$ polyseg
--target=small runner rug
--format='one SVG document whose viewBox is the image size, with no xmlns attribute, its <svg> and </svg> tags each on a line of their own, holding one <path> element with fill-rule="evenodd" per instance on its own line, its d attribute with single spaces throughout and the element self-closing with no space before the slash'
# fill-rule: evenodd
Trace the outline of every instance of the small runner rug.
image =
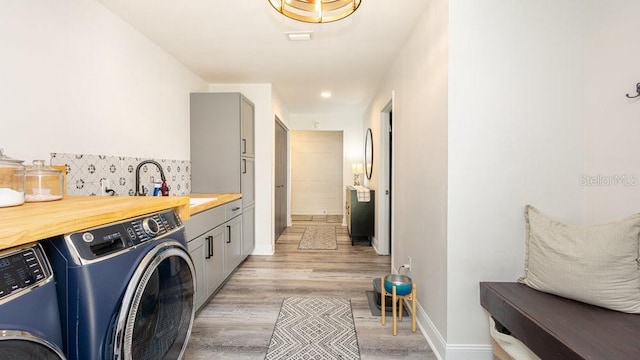
<svg viewBox="0 0 640 360">
<path fill-rule="evenodd" d="M 329 359 L 359 360 L 360 356 L 350 300 L 342 298 L 306 298 L 292 297 L 284 299 L 274 330 L 265 360 L 306 359 L 331 360 Z"/>
<path fill-rule="evenodd" d="M 318 226 L 314 225 L 312 226 L 307 226 L 299 244 L 298 249 L 305 250 L 334 250 L 338 249 L 335 226 L 322 225 Z"/>
</svg>

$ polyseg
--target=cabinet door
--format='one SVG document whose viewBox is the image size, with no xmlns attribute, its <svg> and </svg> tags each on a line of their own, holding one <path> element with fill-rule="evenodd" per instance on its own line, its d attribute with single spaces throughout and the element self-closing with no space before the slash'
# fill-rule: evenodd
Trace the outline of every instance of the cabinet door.
<svg viewBox="0 0 640 360">
<path fill-rule="evenodd" d="M 246 98 L 242 95 L 240 112 L 241 114 L 241 156 L 255 156 L 254 145 L 254 105 Z"/>
<path fill-rule="evenodd" d="M 370 237 L 374 235 L 374 231 L 375 201 L 375 191 L 370 189 L 370 201 L 366 202 L 361 202 L 357 200 L 357 190 L 351 190 L 348 206 L 348 224 L 349 234 L 353 236 L 368 236 Z"/>
<path fill-rule="evenodd" d="M 240 113 L 242 95 L 238 93 L 192 93 L 190 100 L 190 141 L 191 163 L 191 188 L 193 192 L 212 193 L 235 193 L 240 192 L 240 181 L 241 131 L 241 120 Z"/>
<path fill-rule="evenodd" d="M 242 201 L 243 207 L 247 207 L 255 203 L 255 159 L 243 157 L 241 160 L 241 183 Z"/>
<path fill-rule="evenodd" d="M 208 297 L 206 288 L 205 287 L 205 258 L 207 255 L 207 250 L 205 238 L 205 234 L 192 240 L 188 244 L 188 250 L 194 264 L 196 281 L 195 302 L 195 308 L 198 309 L 202 306 Z"/>
<path fill-rule="evenodd" d="M 207 291 L 207 297 L 208 299 L 223 281 L 224 269 L 224 259 L 223 261 L 224 249 L 223 247 L 225 235 L 225 228 L 223 224 L 205 234 L 207 243 L 207 253 L 205 259 L 205 266 L 206 279 L 205 279 Z"/>
<path fill-rule="evenodd" d="M 242 260 L 242 216 L 238 216 L 224 223 L 225 234 L 224 261 L 224 273 L 226 277 L 239 265 Z"/>
<path fill-rule="evenodd" d="M 251 206 L 243 209 L 242 220 L 242 257 L 243 259 L 252 253 L 255 248 L 255 232 L 254 228 L 255 218 L 255 206 Z"/>
</svg>

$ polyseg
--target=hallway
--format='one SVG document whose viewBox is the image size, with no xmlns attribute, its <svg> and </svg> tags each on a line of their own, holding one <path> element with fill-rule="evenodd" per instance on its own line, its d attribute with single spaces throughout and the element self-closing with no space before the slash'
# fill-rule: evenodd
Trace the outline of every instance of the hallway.
<svg viewBox="0 0 640 360">
<path fill-rule="evenodd" d="M 392 337 L 390 318 L 385 327 L 380 326 L 380 318 L 371 315 L 365 292 L 372 289 L 372 280 L 388 273 L 391 259 L 387 256 L 378 256 L 370 246 L 358 245 L 352 247 L 345 227 L 316 218 L 310 221 L 297 221 L 282 234 L 276 244 L 276 253 L 272 256 L 250 256 L 236 271 L 213 299 L 197 314 L 185 359 L 193 360 L 216 359 L 264 359 L 283 298 L 294 296 L 321 297 L 345 297 L 351 300 L 360 351 L 361 359 L 436 359 L 419 329 L 415 334 L 410 331 L 411 322 L 406 319 L 398 325 L 398 336 Z M 338 250 L 297 250 L 298 244 L 304 232 L 306 224 L 336 226 L 338 245 Z"/>
</svg>

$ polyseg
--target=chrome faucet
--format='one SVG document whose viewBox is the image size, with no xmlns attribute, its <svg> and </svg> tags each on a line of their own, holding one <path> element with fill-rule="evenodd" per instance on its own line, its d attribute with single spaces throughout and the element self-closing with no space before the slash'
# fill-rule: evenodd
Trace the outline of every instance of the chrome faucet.
<svg viewBox="0 0 640 360">
<path fill-rule="evenodd" d="M 157 162 L 153 160 L 144 160 L 138 164 L 136 169 L 135 188 L 135 192 L 134 196 L 146 196 L 147 193 L 143 184 L 140 192 L 140 171 L 141 167 L 145 164 L 152 164 L 156 165 L 160 172 L 161 181 L 166 182 L 165 174 L 161 165 Z"/>
</svg>

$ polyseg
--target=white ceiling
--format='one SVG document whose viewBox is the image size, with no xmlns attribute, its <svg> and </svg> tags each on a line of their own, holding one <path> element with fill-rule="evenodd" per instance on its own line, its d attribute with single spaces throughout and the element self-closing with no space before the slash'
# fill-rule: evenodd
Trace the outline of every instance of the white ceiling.
<svg viewBox="0 0 640 360">
<path fill-rule="evenodd" d="M 98 0 L 209 83 L 271 83 L 292 113 L 324 112 L 362 110 L 368 105 L 380 81 L 424 10 L 429 0 L 363 0 L 359 9 L 349 17 L 333 23 L 311 24 L 291 20 L 276 12 L 266 0 Z M 290 31 L 313 31 L 313 40 L 306 42 L 290 42 L 284 34 Z M 329 100 L 320 98 L 320 91 L 330 90 L 333 95 Z"/>
</svg>

